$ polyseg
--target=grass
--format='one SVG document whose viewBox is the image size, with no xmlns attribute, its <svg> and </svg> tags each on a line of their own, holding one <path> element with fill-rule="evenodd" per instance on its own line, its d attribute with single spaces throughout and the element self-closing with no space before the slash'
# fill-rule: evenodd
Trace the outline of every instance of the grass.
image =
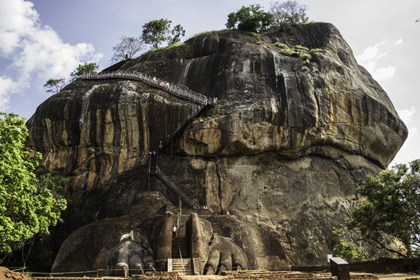
<svg viewBox="0 0 420 280">
<path fill-rule="evenodd" d="M 287 44 L 283 43 L 277 42 L 272 45 L 279 48 L 280 48 L 280 53 L 284 55 L 290 56 L 297 57 L 301 58 L 304 62 L 306 64 L 310 64 L 310 61 L 312 57 L 311 54 L 323 51 L 323 50 L 318 48 L 316 49 L 310 49 L 306 47 L 300 45 L 296 45 L 293 47 L 289 47 Z"/>
<path fill-rule="evenodd" d="M 295 48 L 298 49 L 308 52 L 309 50 L 309 48 L 299 45 L 296 45 Z"/>
<path fill-rule="evenodd" d="M 221 30 L 217 30 L 205 32 L 198 33 L 194 35 L 189 38 L 190 39 L 200 36 L 205 35 L 216 34 L 235 33 L 239 33 L 254 37 L 259 41 L 262 41 L 262 35 L 254 32 L 251 32 L 243 31 L 235 29 L 223 29 Z"/>
<path fill-rule="evenodd" d="M 204 32 L 202 32 L 195 34 L 188 39 L 191 39 L 199 36 L 206 35 L 215 34 L 219 34 L 231 32 L 231 30 L 225 29 L 221 30 L 216 30 Z"/>
<path fill-rule="evenodd" d="M 146 54 L 159 51 L 166 50 L 178 47 L 182 47 L 186 45 L 187 44 L 182 42 L 178 42 L 169 46 L 156 48 L 150 50 L 143 54 Z"/>
</svg>

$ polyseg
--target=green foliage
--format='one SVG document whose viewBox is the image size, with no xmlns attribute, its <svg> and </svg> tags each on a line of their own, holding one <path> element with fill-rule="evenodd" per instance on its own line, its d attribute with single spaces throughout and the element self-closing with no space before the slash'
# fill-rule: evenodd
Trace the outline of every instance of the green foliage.
<svg viewBox="0 0 420 280">
<path fill-rule="evenodd" d="M 169 45 L 173 45 L 179 42 L 181 37 L 185 36 L 185 32 L 184 28 L 180 25 L 179 24 L 175 26 L 171 32 L 171 34 L 174 36 L 169 38 Z"/>
<path fill-rule="evenodd" d="M 309 48 L 299 45 L 296 45 L 295 48 L 301 50 L 308 52 L 309 52 Z"/>
<path fill-rule="evenodd" d="M 280 52 L 281 53 L 288 56 L 298 56 L 299 53 L 297 52 L 292 49 L 288 48 L 283 48 L 285 49 L 281 49 Z"/>
<path fill-rule="evenodd" d="M 307 7 L 304 5 L 299 5 L 298 2 L 293 0 L 294 1 L 290 1 L 282 2 L 276 1 L 271 4 L 270 11 L 273 16 L 274 23 L 279 26 L 283 29 L 287 29 L 291 26 L 307 22 L 308 18 L 306 16 L 306 11 Z"/>
<path fill-rule="evenodd" d="M 314 53 L 322 51 L 322 49 L 310 49 L 306 47 L 299 45 L 297 45 L 293 48 L 284 43 L 277 42 L 272 45 L 280 48 L 280 53 L 284 54 L 284 55 L 297 57 L 301 58 L 304 62 L 306 64 L 310 64 L 310 61 L 312 58 L 311 54 Z"/>
<path fill-rule="evenodd" d="M 143 25 L 142 40 L 147 44 L 151 44 L 153 48 L 158 48 L 162 43 L 168 39 L 167 33 L 169 32 L 170 28 L 171 21 L 167 19 L 160 19 L 158 20 L 153 20 Z"/>
<path fill-rule="evenodd" d="M 307 60 L 311 59 L 311 55 L 304 52 L 298 52 L 298 56 L 304 60 Z"/>
<path fill-rule="evenodd" d="M 144 49 L 143 41 L 139 38 L 122 36 L 121 42 L 119 43 L 115 46 L 113 48 L 114 53 L 112 59 L 111 57 L 111 61 L 116 62 L 121 61 L 119 60 L 129 59 L 133 58 L 136 54 Z"/>
<path fill-rule="evenodd" d="M 356 261 L 363 261 L 365 260 L 364 256 L 360 253 L 359 253 L 354 244 L 346 242 L 342 240 L 340 240 L 340 242 L 334 247 L 333 251 L 335 255 L 336 256 L 340 257 L 349 262 Z"/>
<path fill-rule="evenodd" d="M 235 13 L 233 12 L 228 15 L 228 20 L 225 26 L 229 29 L 236 29 L 244 31 L 255 32 L 260 32 L 268 29 L 273 22 L 273 15 L 269 13 L 263 11 L 261 5 L 255 4 L 257 5 L 244 6 L 239 10 Z"/>
<path fill-rule="evenodd" d="M 315 49 L 312 49 L 308 52 L 312 53 L 310 54 L 319 52 L 324 51 L 322 49 L 318 48 Z"/>
<path fill-rule="evenodd" d="M 222 30 L 217 30 L 202 32 L 195 34 L 194 35 L 190 37 L 190 39 L 200 36 L 204 35 L 217 34 L 218 34 L 230 33 L 235 30 L 224 29 Z"/>
<path fill-rule="evenodd" d="M 349 233 L 346 227 L 339 229 L 333 231 L 333 232 L 339 239 L 339 243 L 333 248 L 334 255 L 342 258 L 349 262 L 356 261 L 364 261 L 368 260 L 366 256 L 367 254 L 364 248 L 360 246 L 358 246 L 351 241 L 346 241 L 345 234 L 343 233 Z M 354 234 L 349 234 L 352 235 L 352 239 L 356 239 Z"/>
<path fill-rule="evenodd" d="M 147 44 L 151 44 L 153 49 L 159 48 L 162 43 L 166 41 L 168 42 L 168 45 L 172 45 L 180 41 L 181 36 L 185 36 L 185 31 L 183 27 L 179 24 L 174 27 L 172 31 L 170 31 L 170 28 L 172 21 L 167 19 L 160 19 L 158 20 L 153 20 L 143 25 L 142 40 Z"/>
<path fill-rule="evenodd" d="M 288 49 L 289 48 L 286 44 L 278 42 L 277 42 L 272 45 L 283 49 Z"/>
<path fill-rule="evenodd" d="M 363 239 L 367 240 L 379 248 L 384 248 L 405 257 L 416 257 L 420 256 L 420 175 L 420 160 L 415 160 L 410 163 L 410 167 L 404 164 L 400 164 L 389 170 L 385 170 L 377 176 L 369 176 L 357 190 L 366 199 L 362 203 L 353 210 L 347 224 L 350 229 L 357 228 L 360 232 Z M 398 239 L 405 247 L 405 251 L 397 250 L 390 248 L 384 237 L 388 236 Z"/>
<path fill-rule="evenodd" d="M 186 43 L 183 43 L 180 42 L 176 43 L 172 45 L 166 46 L 168 47 L 163 47 L 152 49 L 145 53 L 148 54 L 146 53 L 151 53 L 161 51 L 170 49 L 179 47 L 183 47 L 186 46 Z"/>
<path fill-rule="evenodd" d="M 25 125 L 25 119 L 13 114 L 0 113 L 0 253 L 6 253 L 10 252 L 13 246 L 18 243 L 31 238 L 38 233 L 45 234 L 49 233 L 49 226 L 55 225 L 59 219 L 61 211 L 66 208 L 66 200 L 56 200 L 50 190 L 46 188 L 37 189 L 34 171 L 38 164 L 37 159 L 40 159 L 40 154 L 36 152 L 33 156 L 25 148 L 24 144 L 28 135 L 27 129 Z"/>
<path fill-rule="evenodd" d="M 44 85 L 45 88 L 47 88 L 47 92 L 54 94 L 58 92 L 63 88 L 65 84 L 65 80 L 62 78 L 58 79 L 49 79 Z"/>
<path fill-rule="evenodd" d="M 77 79 L 86 74 L 92 73 L 96 71 L 97 70 L 99 66 L 95 63 L 86 63 L 83 65 L 79 65 L 74 71 L 70 73 L 71 79 L 71 81 L 73 81 Z"/>
</svg>

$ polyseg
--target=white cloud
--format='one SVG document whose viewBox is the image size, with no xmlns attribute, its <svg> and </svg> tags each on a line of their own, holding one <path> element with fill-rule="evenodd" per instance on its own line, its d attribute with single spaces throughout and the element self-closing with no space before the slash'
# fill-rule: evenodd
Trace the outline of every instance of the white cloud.
<svg viewBox="0 0 420 280">
<path fill-rule="evenodd" d="M 413 106 L 408 109 L 398 110 L 397 111 L 399 116 L 403 122 L 407 125 L 413 122 L 413 117 L 416 112 L 416 107 Z"/>
<path fill-rule="evenodd" d="M 385 80 L 391 78 L 395 73 L 395 67 L 391 66 L 392 65 L 387 65 L 387 66 L 375 69 L 372 70 L 371 73 L 374 78 L 379 81 L 381 80 Z"/>
<path fill-rule="evenodd" d="M 399 40 L 395 42 L 395 45 L 400 45 L 403 41 L 403 40 L 401 37 Z"/>
<path fill-rule="evenodd" d="M 8 107 L 10 99 L 10 95 L 13 90 L 14 86 L 14 84 L 12 80 L 8 78 L 2 77 L 0 75 L 0 111 L 4 111 L 9 108 Z"/>
<path fill-rule="evenodd" d="M 394 76 L 396 70 L 394 66 L 388 65 L 380 67 L 377 66 L 379 60 L 387 56 L 387 52 L 381 51 L 382 46 L 386 46 L 386 42 L 380 42 L 373 46 L 369 46 L 365 49 L 361 55 L 356 56 L 357 61 L 369 71 L 373 77 L 378 81 L 388 79 Z"/>
<path fill-rule="evenodd" d="M 363 63 L 371 61 L 376 59 L 379 53 L 379 46 L 385 43 L 383 42 L 379 43 L 378 43 L 373 46 L 369 46 L 365 49 L 361 55 L 356 56 L 356 58 L 359 63 Z"/>
<path fill-rule="evenodd" d="M 0 0 L 0 56 L 7 58 L 12 61 L 8 67 L 9 79 L 3 79 L 3 83 L 9 80 L 16 84 L 19 84 L 19 90 L 26 90 L 34 79 L 44 81 L 50 78 L 64 77 L 67 78 L 70 72 L 76 68 L 79 64 L 86 62 L 97 62 L 103 55 L 96 52 L 93 46 L 87 43 L 81 43 L 74 45 L 64 43 L 57 33 L 50 26 L 42 25 L 39 19 L 39 15 L 31 2 L 23 0 Z M 11 96 L 9 91 L 1 91 L 0 107 Z"/>
</svg>

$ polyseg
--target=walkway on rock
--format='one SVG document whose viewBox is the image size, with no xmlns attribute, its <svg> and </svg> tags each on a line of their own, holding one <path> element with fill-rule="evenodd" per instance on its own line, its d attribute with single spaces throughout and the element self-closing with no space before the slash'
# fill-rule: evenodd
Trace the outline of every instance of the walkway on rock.
<svg viewBox="0 0 420 280">
<path fill-rule="evenodd" d="M 81 76 L 81 79 L 86 80 L 94 80 L 119 79 L 140 81 L 154 87 L 161 89 L 178 98 L 190 101 L 201 106 L 193 111 L 186 121 L 179 127 L 164 141 L 160 141 L 160 143 L 158 151 L 151 152 L 151 158 L 149 168 L 149 176 L 155 176 L 166 186 L 179 196 L 178 197 L 190 207 L 194 209 L 200 209 L 200 206 L 197 204 L 160 170 L 157 163 L 158 155 L 166 149 L 175 139 L 181 135 L 183 131 L 193 120 L 201 115 L 209 108 L 216 103 L 217 99 L 211 99 L 204 95 L 193 91 L 184 86 L 171 84 L 167 82 L 147 75 L 139 72 L 129 72 L 115 71 L 117 72 L 101 73 L 91 73 Z"/>
<path fill-rule="evenodd" d="M 185 86 L 172 84 L 168 82 L 155 78 L 139 72 L 130 72 L 116 71 L 118 72 L 102 73 L 97 74 L 93 73 L 86 74 L 81 76 L 80 79 L 87 80 L 97 80 L 116 79 L 120 79 L 140 81 L 145 83 L 153 87 L 159 88 L 181 99 L 187 100 L 201 105 L 206 105 L 212 103 L 212 99 L 211 99 L 204 95 L 191 90 Z"/>
</svg>

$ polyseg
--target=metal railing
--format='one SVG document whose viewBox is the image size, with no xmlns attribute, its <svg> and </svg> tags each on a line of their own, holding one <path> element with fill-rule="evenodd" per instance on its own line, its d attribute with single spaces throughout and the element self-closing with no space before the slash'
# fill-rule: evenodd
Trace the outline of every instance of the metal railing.
<svg viewBox="0 0 420 280">
<path fill-rule="evenodd" d="M 156 87 L 162 89 L 171 94 L 179 98 L 185 99 L 199 104 L 204 105 L 211 103 L 213 100 L 202 94 L 196 92 L 184 86 L 172 84 L 170 83 L 154 77 L 153 78 L 145 74 L 138 72 L 115 71 L 117 72 L 101 73 L 89 73 L 81 76 L 80 79 L 89 80 L 114 79 L 118 79 L 135 80 L 143 82 L 151 86 Z"/>
<path fill-rule="evenodd" d="M 198 205 L 187 195 L 171 180 L 162 172 L 160 171 L 159 167 L 156 167 L 156 176 L 168 187 L 173 191 L 189 206 L 194 209 L 200 209 L 200 206 Z"/>
</svg>

